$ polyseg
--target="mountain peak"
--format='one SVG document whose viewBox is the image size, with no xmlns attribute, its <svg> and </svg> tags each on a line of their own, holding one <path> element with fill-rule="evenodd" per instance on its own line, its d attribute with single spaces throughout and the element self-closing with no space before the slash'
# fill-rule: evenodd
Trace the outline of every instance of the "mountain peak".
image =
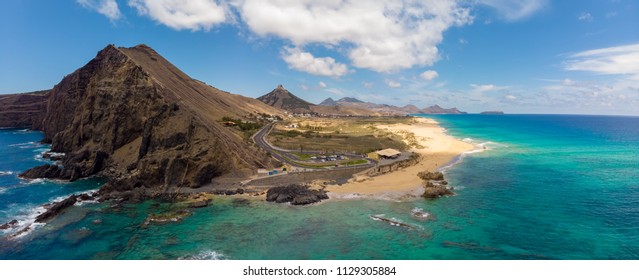
<svg viewBox="0 0 639 280">
<path fill-rule="evenodd" d="M 281 85 L 278 85 L 276 89 L 256 99 L 264 103 L 273 107 L 285 110 L 291 111 L 295 111 L 306 112 L 310 110 L 310 106 L 313 104 L 302 99 L 296 96 L 287 90 Z"/>
<path fill-rule="evenodd" d="M 321 106 L 334 106 L 338 105 L 338 103 L 330 97 L 326 99 L 319 104 Z"/>
</svg>

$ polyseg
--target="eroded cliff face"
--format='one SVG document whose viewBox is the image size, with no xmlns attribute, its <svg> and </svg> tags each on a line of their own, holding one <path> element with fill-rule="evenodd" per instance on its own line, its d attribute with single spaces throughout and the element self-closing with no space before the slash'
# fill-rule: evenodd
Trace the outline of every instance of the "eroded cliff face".
<svg viewBox="0 0 639 280">
<path fill-rule="evenodd" d="M 0 128 L 28 128 L 37 130 L 41 130 L 42 119 L 43 119 L 45 113 L 48 96 L 48 91 L 43 91 L 33 92 L 17 94 L 0 95 Z"/>
<path fill-rule="evenodd" d="M 106 176 L 110 181 L 99 191 L 104 198 L 150 197 L 167 194 L 179 188 L 195 188 L 211 183 L 212 179 L 223 175 L 240 178 L 252 173 L 255 168 L 273 166 L 272 159 L 236 134 L 218 123 L 218 117 L 226 115 L 234 117 L 250 113 L 263 113 L 259 104 L 254 106 L 248 103 L 246 107 L 220 107 L 219 103 L 229 104 L 242 103 L 242 97 L 222 92 L 191 79 L 145 45 L 122 50 L 109 45 L 86 65 L 67 76 L 50 91 L 45 114 L 41 123 L 47 141 L 52 143 L 52 151 L 66 153 L 59 178 L 72 180 L 96 174 Z"/>
</svg>

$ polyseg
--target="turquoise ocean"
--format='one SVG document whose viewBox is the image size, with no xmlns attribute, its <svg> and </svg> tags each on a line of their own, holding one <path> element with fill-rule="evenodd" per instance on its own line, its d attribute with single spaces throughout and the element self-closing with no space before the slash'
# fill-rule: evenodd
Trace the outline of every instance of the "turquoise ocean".
<svg viewBox="0 0 639 280">
<path fill-rule="evenodd" d="M 180 222 L 165 224 L 143 224 L 149 214 L 171 211 L 175 206 L 166 202 L 150 201 L 139 204 L 86 203 L 69 209 L 47 224 L 31 225 L 33 229 L 17 237 L 9 238 L 16 230 L 12 229 L 0 231 L 0 259 L 639 259 L 639 117 L 550 115 L 447 115 L 427 117 L 436 119 L 453 136 L 476 145 L 477 150 L 465 154 L 444 170 L 457 195 L 434 200 L 415 199 L 404 201 L 376 199 L 331 200 L 315 205 L 300 207 L 227 197 L 216 198 L 209 207 L 191 210 L 191 215 Z M 43 137 L 40 132 L 25 130 L 0 130 L 0 224 L 16 219 L 21 226 L 30 224 L 42 204 L 60 199 L 70 194 L 96 190 L 104 182 L 99 179 L 89 179 L 66 183 L 44 180 L 20 180 L 16 174 L 47 161 L 40 156 L 49 146 L 37 143 Z M 406 228 L 371 219 L 370 215 L 380 215 L 413 226 Z M 415 208 L 427 211 L 432 219 L 420 220 L 410 214 Z"/>
</svg>

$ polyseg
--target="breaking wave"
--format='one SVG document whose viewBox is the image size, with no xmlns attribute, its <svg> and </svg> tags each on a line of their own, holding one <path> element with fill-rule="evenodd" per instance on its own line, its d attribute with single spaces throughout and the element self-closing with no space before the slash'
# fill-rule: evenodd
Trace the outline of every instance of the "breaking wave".
<svg viewBox="0 0 639 280">
<path fill-rule="evenodd" d="M 184 257 L 177 258 L 180 260 L 224 260 L 228 258 L 223 254 L 216 251 L 210 250 L 206 250 L 201 252 L 196 255 L 191 255 Z"/>
</svg>

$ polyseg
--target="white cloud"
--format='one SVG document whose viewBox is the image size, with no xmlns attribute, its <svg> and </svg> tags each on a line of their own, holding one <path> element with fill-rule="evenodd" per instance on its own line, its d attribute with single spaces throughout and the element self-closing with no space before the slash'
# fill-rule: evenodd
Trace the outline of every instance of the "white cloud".
<svg viewBox="0 0 639 280">
<path fill-rule="evenodd" d="M 517 98 L 516 96 L 510 95 L 506 95 L 505 98 L 509 100 L 516 100 Z"/>
<path fill-rule="evenodd" d="M 491 7 L 495 9 L 502 17 L 508 21 L 515 21 L 527 18 L 544 8 L 547 4 L 547 0 L 479 0 L 478 3 L 486 5 Z"/>
<path fill-rule="evenodd" d="M 639 103 L 639 86 L 637 81 L 629 80 L 620 80 L 603 82 L 593 81 L 578 81 L 566 79 L 557 81 L 550 85 L 544 87 L 532 102 L 543 105 L 547 104 L 557 107 L 569 108 L 573 110 L 581 110 L 587 112 L 622 114 L 639 114 L 638 107 L 631 105 Z M 602 106 L 609 107 L 604 109 Z"/>
<path fill-rule="evenodd" d="M 580 52 L 570 56 L 570 60 L 565 63 L 565 69 L 571 71 L 583 71 L 592 72 L 596 74 L 613 75 L 627 75 L 634 80 L 639 80 L 639 44 L 627 45 L 591 50 Z"/>
<path fill-rule="evenodd" d="M 497 86 L 493 84 L 482 84 L 484 85 L 471 84 L 470 86 L 472 87 L 474 92 L 484 93 L 485 92 L 497 91 L 502 90 L 509 89 L 509 87 L 507 86 Z"/>
<path fill-rule="evenodd" d="M 436 78 L 438 77 L 438 73 L 436 71 L 432 70 L 428 70 L 418 75 L 423 79 L 429 81 L 431 81 Z"/>
<path fill-rule="evenodd" d="M 591 22 L 595 19 L 594 18 L 590 13 L 586 12 L 584 12 L 578 16 L 578 20 L 583 21 Z"/>
<path fill-rule="evenodd" d="M 119 9 L 117 2 L 114 0 L 77 0 L 75 1 L 83 7 L 88 9 L 93 10 L 107 17 L 112 21 L 118 20 L 122 15 Z"/>
<path fill-rule="evenodd" d="M 369 89 L 373 87 L 373 83 L 372 82 L 368 82 L 364 81 L 363 83 L 362 81 L 362 86 Z"/>
<path fill-rule="evenodd" d="M 344 96 L 345 94 L 341 89 L 335 88 L 330 88 L 326 89 L 327 92 L 340 96 Z"/>
<path fill-rule="evenodd" d="M 316 58 L 311 53 L 305 52 L 298 48 L 290 48 L 286 47 L 282 53 L 283 60 L 288 64 L 290 68 L 316 75 L 334 77 L 342 76 L 350 72 L 349 71 L 348 67 L 344 64 L 337 62 L 332 57 L 322 57 Z"/>
<path fill-rule="evenodd" d="M 570 79 L 567 78 L 562 81 L 562 85 L 567 86 L 571 86 L 576 84 L 576 82 Z"/>
<path fill-rule="evenodd" d="M 469 9 L 459 4 L 457 0 L 442 1 L 438 0 L 400 0 L 386 1 L 364 0 L 359 1 L 281 0 L 239 0 L 234 4 L 249 29 L 261 36 L 271 35 L 288 40 L 298 48 L 310 44 L 319 44 L 331 46 L 340 46 L 351 60 L 353 66 L 381 72 L 386 72 L 409 68 L 416 65 L 429 66 L 439 59 L 437 45 L 442 42 L 444 32 L 452 26 L 460 26 L 472 22 Z"/>
<path fill-rule="evenodd" d="M 158 22 L 176 30 L 188 29 L 193 31 L 202 30 L 208 31 L 214 26 L 229 20 L 227 7 L 225 2 L 212 0 L 191 0 L 187 1 L 181 0 L 129 0 L 129 5 L 137 10 L 140 15 L 146 15 Z"/>
<path fill-rule="evenodd" d="M 327 86 L 324 82 L 320 81 L 318 85 L 319 85 L 320 88 L 326 88 Z"/>
<path fill-rule="evenodd" d="M 385 81 L 387 86 L 393 88 L 400 88 L 401 86 L 402 85 L 398 82 L 394 80 L 390 79 L 386 79 Z"/>
</svg>

